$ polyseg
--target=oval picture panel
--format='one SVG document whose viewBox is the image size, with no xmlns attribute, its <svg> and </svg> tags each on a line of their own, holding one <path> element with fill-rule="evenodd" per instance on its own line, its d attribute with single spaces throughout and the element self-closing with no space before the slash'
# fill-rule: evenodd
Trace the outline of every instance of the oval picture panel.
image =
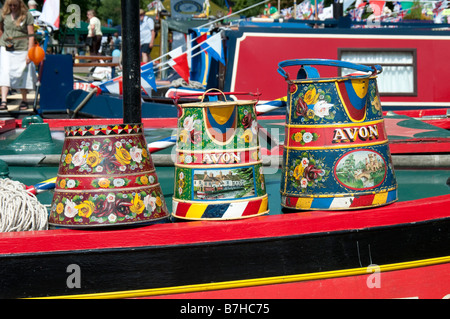
<svg viewBox="0 0 450 319">
<path fill-rule="evenodd" d="M 343 155 L 338 161 L 335 168 L 335 177 L 342 185 L 350 189 L 361 190 L 374 188 L 382 184 L 385 178 L 387 170 L 386 163 L 380 154 L 374 151 L 368 150 L 355 150 L 357 151 L 352 151 Z"/>
</svg>

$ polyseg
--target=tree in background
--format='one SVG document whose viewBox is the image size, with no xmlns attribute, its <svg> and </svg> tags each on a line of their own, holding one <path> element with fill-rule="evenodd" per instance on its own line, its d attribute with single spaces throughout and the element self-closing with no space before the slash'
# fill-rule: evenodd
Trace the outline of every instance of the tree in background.
<svg viewBox="0 0 450 319">
<path fill-rule="evenodd" d="M 98 9 L 98 14 L 105 23 L 110 18 L 113 22 L 113 26 L 120 25 L 121 23 L 121 0 L 102 0 L 101 3 L 102 4 Z"/>
</svg>

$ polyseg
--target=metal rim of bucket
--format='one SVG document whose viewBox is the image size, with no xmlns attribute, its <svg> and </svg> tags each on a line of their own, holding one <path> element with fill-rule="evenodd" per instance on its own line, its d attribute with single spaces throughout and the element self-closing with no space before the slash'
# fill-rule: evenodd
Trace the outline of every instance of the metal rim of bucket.
<svg viewBox="0 0 450 319">
<path fill-rule="evenodd" d="M 236 106 L 243 105 L 256 104 L 258 100 L 237 100 L 235 101 L 222 101 L 206 102 L 192 103 L 188 103 L 180 104 L 181 108 L 198 107 L 202 108 L 211 107 L 225 107 L 229 106 L 238 105 Z"/>
<path fill-rule="evenodd" d="M 289 80 L 290 83 L 295 84 L 319 83 L 336 82 L 352 81 L 359 80 L 366 80 L 375 79 L 379 76 L 377 75 L 370 75 L 372 74 L 364 76 L 363 75 L 359 76 L 345 76 L 326 78 L 317 78 L 299 79 Z"/>
<path fill-rule="evenodd" d="M 143 128 L 143 123 L 140 122 L 136 123 L 122 123 L 118 122 L 116 123 L 106 124 L 86 125 L 82 125 L 78 126 L 74 125 L 70 126 L 66 126 L 64 127 L 64 131 L 70 131 L 76 129 L 82 129 L 86 130 L 87 128 L 98 129 L 106 126 L 110 127 L 119 126 L 127 126 L 125 125 L 132 126 L 138 126 L 142 128 Z"/>
<path fill-rule="evenodd" d="M 380 65 L 368 66 L 345 61 L 338 60 L 324 59 L 295 59 L 293 60 L 287 60 L 283 61 L 278 64 L 278 73 L 286 79 L 284 80 L 291 82 L 298 81 L 302 83 L 315 82 L 327 82 L 339 80 L 342 81 L 348 80 L 374 78 L 383 71 L 382 67 Z M 300 66 L 309 66 L 311 65 L 316 65 L 334 67 L 346 68 L 353 69 L 359 72 L 365 72 L 368 74 L 358 74 L 340 77 L 326 78 L 321 78 L 291 79 L 289 73 L 284 70 L 283 67 Z"/>
<path fill-rule="evenodd" d="M 256 104 L 259 100 L 260 93 L 242 92 L 224 92 L 218 89 L 213 88 L 206 91 L 202 94 L 190 93 L 192 94 L 183 94 L 175 96 L 174 99 L 176 105 L 182 108 L 191 107 L 212 107 L 210 106 L 219 107 L 225 107 L 235 105 L 241 105 Z M 251 100 L 240 100 L 226 101 L 226 95 L 248 95 L 253 96 L 258 98 Z M 179 104 L 178 101 L 180 98 L 193 97 L 201 97 L 201 101 L 199 102 L 185 103 Z M 225 101 L 210 101 L 204 102 L 205 96 L 219 96 L 219 95 L 223 96 Z M 215 93 L 211 93 L 211 91 L 216 91 Z"/>
</svg>

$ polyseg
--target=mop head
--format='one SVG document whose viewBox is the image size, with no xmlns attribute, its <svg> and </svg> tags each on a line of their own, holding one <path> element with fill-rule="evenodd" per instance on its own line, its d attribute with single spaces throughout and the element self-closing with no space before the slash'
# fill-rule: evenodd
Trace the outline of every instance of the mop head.
<svg viewBox="0 0 450 319">
<path fill-rule="evenodd" d="M 7 179 L 0 179 L 0 232 L 10 232 L 25 231 L 44 230 L 48 229 L 48 213 L 46 207 L 40 203 L 34 195 L 26 191 L 26 187 L 19 182 Z"/>
</svg>

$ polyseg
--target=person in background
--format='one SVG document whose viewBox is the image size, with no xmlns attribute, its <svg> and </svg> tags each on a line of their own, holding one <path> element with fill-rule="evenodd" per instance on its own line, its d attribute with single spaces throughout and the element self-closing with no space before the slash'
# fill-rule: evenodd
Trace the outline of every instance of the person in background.
<svg viewBox="0 0 450 319">
<path fill-rule="evenodd" d="M 103 55 L 107 56 L 111 56 L 112 52 L 112 47 L 111 43 L 112 39 L 112 36 L 108 34 L 107 36 L 103 36 L 101 42 L 101 46 L 99 52 Z"/>
<path fill-rule="evenodd" d="M 121 37 L 120 37 L 118 32 L 115 32 L 113 36 L 110 45 L 111 43 L 112 50 L 119 49 L 117 50 L 121 50 Z"/>
<path fill-rule="evenodd" d="M 99 19 L 95 16 L 95 11 L 90 9 L 87 13 L 88 21 L 89 21 L 88 30 L 88 38 L 92 38 L 92 44 L 88 47 L 90 47 L 90 55 L 94 55 L 93 56 L 97 55 L 100 48 L 101 43 L 102 39 L 101 23 Z"/>
<path fill-rule="evenodd" d="M 23 0 L 7 0 L 4 5 L 0 17 L 0 85 L 2 97 L 1 98 L 0 110 L 7 111 L 7 96 L 10 88 L 19 89 L 22 95 L 22 99 L 19 109 L 24 110 L 28 109 L 27 92 L 35 88 L 36 78 L 36 71 L 34 63 L 30 63 L 31 61 L 28 56 L 28 51 L 34 44 L 34 25 L 34 20 Z"/>
<path fill-rule="evenodd" d="M 38 20 L 41 14 L 41 12 L 37 10 L 37 5 L 38 5 L 36 1 L 32 0 L 30 1 L 28 1 L 28 5 L 29 11 L 32 15 L 34 19 L 36 25 L 39 25 Z"/>
<path fill-rule="evenodd" d="M 152 18 L 145 16 L 145 11 L 142 9 L 140 9 L 140 34 L 141 56 L 141 62 L 147 63 L 150 59 L 150 54 L 153 47 L 154 37 L 155 39 L 154 23 Z"/>
</svg>

